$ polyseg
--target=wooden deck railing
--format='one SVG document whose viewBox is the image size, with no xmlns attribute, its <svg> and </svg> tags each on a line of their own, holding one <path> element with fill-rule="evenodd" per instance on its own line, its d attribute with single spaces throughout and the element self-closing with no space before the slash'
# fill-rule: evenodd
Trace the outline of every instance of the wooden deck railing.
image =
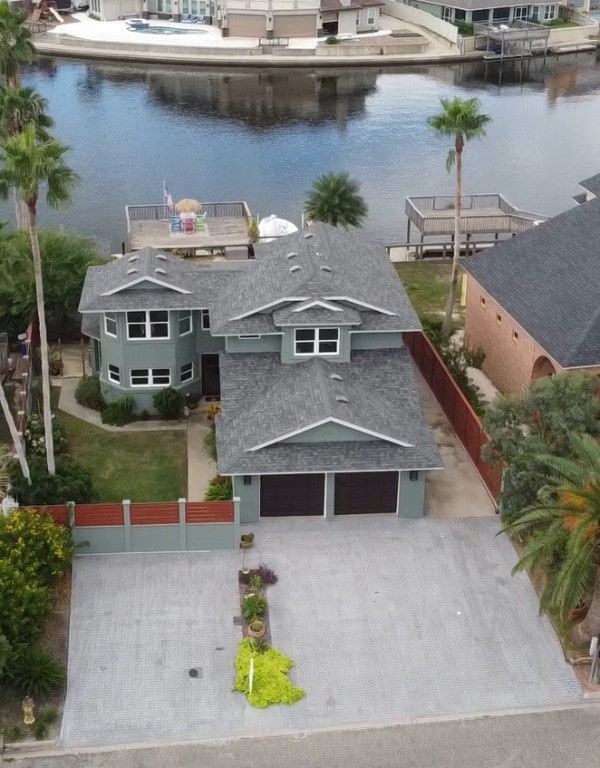
<svg viewBox="0 0 600 768">
<path fill-rule="evenodd" d="M 251 214 L 247 205 L 244 201 L 232 201 L 234 202 L 202 203 L 202 213 L 209 218 L 239 218 L 237 217 L 249 218 Z M 129 222 L 138 221 L 150 221 L 165 220 L 171 217 L 171 212 L 167 206 L 154 204 L 152 205 L 132 205 L 126 206 L 126 218 L 129 231 Z"/>
</svg>

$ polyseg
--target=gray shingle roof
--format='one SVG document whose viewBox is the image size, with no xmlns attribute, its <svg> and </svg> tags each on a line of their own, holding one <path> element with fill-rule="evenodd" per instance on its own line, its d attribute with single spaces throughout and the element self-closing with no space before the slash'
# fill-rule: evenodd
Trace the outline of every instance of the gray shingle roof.
<svg viewBox="0 0 600 768">
<path fill-rule="evenodd" d="M 337 311 L 330 310 L 318 307 L 311 307 L 301 311 L 294 311 L 303 304 L 299 302 L 277 310 L 273 314 L 273 321 L 276 326 L 311 326 L 331 324 L 336 325 L 360 325 L 361 321 L 360 312 L 353 308 L 336 303 Z"/>
<path fill-rule="evenodd" d="M 465 270 L 563 367 L 600 365 L 600 302 L 598 296 L 600 281 L 600 197 L 569 210 L 512 239 L 501 243 L 463 262 Z"/>
<path fill-rule="evenodd" d="M 580 186 L 597 196 L 600 197 L 600 173 L 599 173 L 580 182 Z"/>
<path fill-rule="evenodd" d="M 251 355 L 220 353 L 222 410 L 217 425 L 218 470 L 224 474 L 240 474 L 389 469 L 422 469 L 443 467 L 442 462 L 430 432 L 425 423 L 408 351 L 404 348 L 399 350 L 366 350 L 353 352 L 350 363 L 330 363 L 321 359 L 286 365 L 281 364 L 277 354 L 263 353 Z M 249 450 L 261 444 L 331 418 L 412 445 L 406 447 L 381 439 L 318 443 L 278 443 L 256 450 Z M 331 373 L 339 374 L 344 381 L 339 382 L 329 378 Z M 336 395 L 347 396 L 348 403 L 336 401 Z"/>
<path fill-rule="evenodd" d="M 82 334 L 91 338 L 100 339 L 100 332 L 101 314 L 91 313 L 87 313 L 82 316 L 81 330 Z"/>
<path fill-rule="evenodd" d="M 88 268 L 79 305 L 80 313 L 90 312 L 144 309 L 172 309 L 207 308 L 234 273 L 243 269 L 248 262 L 216 262 L 208 264 L 192 264 L 180 258 L 170 257 L 152 249 L 147 248 L 100 266 Z"/>
<path fill-rule="evenodd" d="M 211 315 L 212 331 L 217 334 L 231 333 L 229 324 L 242 315 L 257 313 L 266 307 L 276 308 L 297 300 L 310 299 L 347 298 L 346 303 L 362 305 L 384 311 L 382 317 L 395 317 L 395 330 L 418 330 L 420 324 L 407 296 L 383 247 L 359 235 L 345 232 L 321 223 L 311 225 L 309 238 L 304 230 L 256 247 L 259 257 L 254 267 L 233 279 L 220 295 Z"/>
</svg>

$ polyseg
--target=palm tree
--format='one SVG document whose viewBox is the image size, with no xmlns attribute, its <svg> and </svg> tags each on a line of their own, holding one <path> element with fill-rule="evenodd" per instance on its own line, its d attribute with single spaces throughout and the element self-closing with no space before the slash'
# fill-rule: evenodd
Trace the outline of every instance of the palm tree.
<svg viewBox="0 0 600 768">
<path fill-rule="evenodd" d="M 340 225 L 347 229 L 351 226 L 361 228 L 368 213 L 368 207 L 359 192 L 359 183 L 351 178 L 348 173 L 340 173 L 328 172 L 317 179 L 313 184 L 305 203 L 305 211 L 307 218 L 311 221 L 319 221 L 336 226 Z"/>
<path fill-rule="evenodd" d="M 47 129 L 53 128 L 54 122 L 46 113 L 47 100 L 33 89 L 27 88 L 8 89 L 0 86 L 0 140 L 21 133 L 27 124 L 31 123 L 37 126 L 40 137 L 47 138 Z"/>
<path fill-rule="evenodd" d="M 480 102 L 475 98 L 464 100 L 456 96 L 453 100 L 441 99 L 442 112 L 428 119 L 428 124 L 440 135 L 453 137 L 454 145 L 447 156 L 446 167 L 449 172 L 456 165 L 454 215 L 454 248 L 451 283 L 445 313 L 442 330 L 446 334 L 450 333 L 452 326 L 452 317 L 457 293 L 458 271 L 461 247 L 460 236 L 460 223 L 462 188 L 462 155 L 465 144 L 468 140 L 485 136 L 485 125 L 492 120 L 488 115 L 479 113 Z"/>
<path fill-rule="evenodd" d="M 52 138 L 41 138 L 34 124 L 28 124 L 23 132 L 0 143 L 0 199 L 7 199 L 11 187 L 15 188 L 27 207 L 29 232 L 31 244 L 36 292 L 37 311 L 40 331 L 40 343 L 44 424 L 48 472 L 55 475 L 55 469 L 50 390 L 48 351 L 41 258 L 37 228 L 37 204 L 41 185 L 46 187 L 46 200 L 49 205 L 56 208 L 69 202 L 71 190 L 77 180 L 77 176 L 64 162 L 63 156 L 69 148 Z"/>
<path fill-rule="evenodd" d="M 27 16 L 25 12 L 19 9 L 12 9 L 6 0 L 1 0 L 0 5 L 0 73 L 5 79 L 8 89 L 17 89 L 21 86 L 20 73 L 22 67 L 34 61 L 37 55 L 33 44 L 31 31 L 25 24 Z"/>
<path fill-rule="evenodd" d="M 524 551 L 513 572 L 542 567 L 546 569 L 546 584 L 540 598 L 540 609 L 556 611 L 563 618 L 592 594 L 590 606 L 586 618 L 573 628 L 573 640 L 580 645 L 588 644 L 592 636 L 600 634 L 600 445 L 594 436 L 585 434 L 571 436 L 575 459 L 545 455 L 537 458 L 546 471 L 545 484 L 539 493 L 539 502 L 529 508 L 516 520 L 505 527 L 503 531 L 522 531 L 530 533 Z"/>
</svg>

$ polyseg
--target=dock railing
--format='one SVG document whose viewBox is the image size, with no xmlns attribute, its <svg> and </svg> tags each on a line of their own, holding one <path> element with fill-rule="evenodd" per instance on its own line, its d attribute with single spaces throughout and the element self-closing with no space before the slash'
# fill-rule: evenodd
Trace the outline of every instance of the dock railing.
<svg viewBox="0 0 600 768">
<path fill-rule="evenodd" d="M 130 232 L 130 223 L 134 221 L 155 221 L 168 220 L 172 214 L 169 206 L 161 205 L 151 204 L 149 205 L 132 205 L 126 206 L 126 213 L 127 231 Z M 244 201 L 234 201 L 232 202 L 202 203 L 202 213 L 209 218 L 216 218 L 220 217 L 229 218 L 242 218 L 249 219 L 251 215 L 250 211 L 247 205 Z"/>
</svg>

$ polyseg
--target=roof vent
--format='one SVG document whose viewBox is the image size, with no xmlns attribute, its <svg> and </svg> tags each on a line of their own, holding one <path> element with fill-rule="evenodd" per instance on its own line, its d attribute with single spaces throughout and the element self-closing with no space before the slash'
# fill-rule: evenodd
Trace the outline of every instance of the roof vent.
<svg viewBox="0 0 600 768">
<path fill-rule="evenodd" d="M 314 237 L 313 233 L 309 232 L 304 234 L 304 239 L 308 240 L 313 238 Z"/>
<path fill-rule="evenodd" d="M 131 263 L 135 262 L 139 260 L 139 256 L 137 255 L 133 255 L 128 258 L 128 262 Z"/>
<path fill-rule="evenodd" d="M 294 258 L 298 256 L 298 253 L 296 252 L 290 252 L 286 254 L 286 259 L 290 259 Z"/>
<path fill-rule="evenodd" d="M 166 255 L 160 253 L 156 255 L 156 259 L 159 260 L 163 261 L 167 261 L 167 259 Z"/>
<path fill-rule="evenodd" d="M 336 401 L 338 402 L 345 403 L 349 403 L 349 402 L 348 398 L 342 395 L 337 395 L 336 397 Z"/>
<path fill-rule="evenodd" d="M 338 381 L 343 381 L 343 379 L 341 375 L 336 373 L 332 373 L 329 377 L 331 380 Z"/>
<path fill-rule="evenodd" d="M 331 267 L 327 265 L 321 265 L 320 268 L 323 271 L 329 273 L 333 272 L 332 271 Z"/>
<path fill-rule="evenodd" d="M 296 264 L 290 267 L 290 273 L 292 273 L 300 271 L 302 268 L 301 266 Z"/>
<path fill-rule="evenodd" d="M 131 268 L 127 270 L 127 274 L 130 275 L 132 275 L 137 273 L 140 271 L 136 268 Z"/>
<path fill-rule="evenodd" d="M 156 274 L 165 275 L 166 275 L 166 270 L 160 267 L 156 267 L 154 271 Z"/>
</svg>

